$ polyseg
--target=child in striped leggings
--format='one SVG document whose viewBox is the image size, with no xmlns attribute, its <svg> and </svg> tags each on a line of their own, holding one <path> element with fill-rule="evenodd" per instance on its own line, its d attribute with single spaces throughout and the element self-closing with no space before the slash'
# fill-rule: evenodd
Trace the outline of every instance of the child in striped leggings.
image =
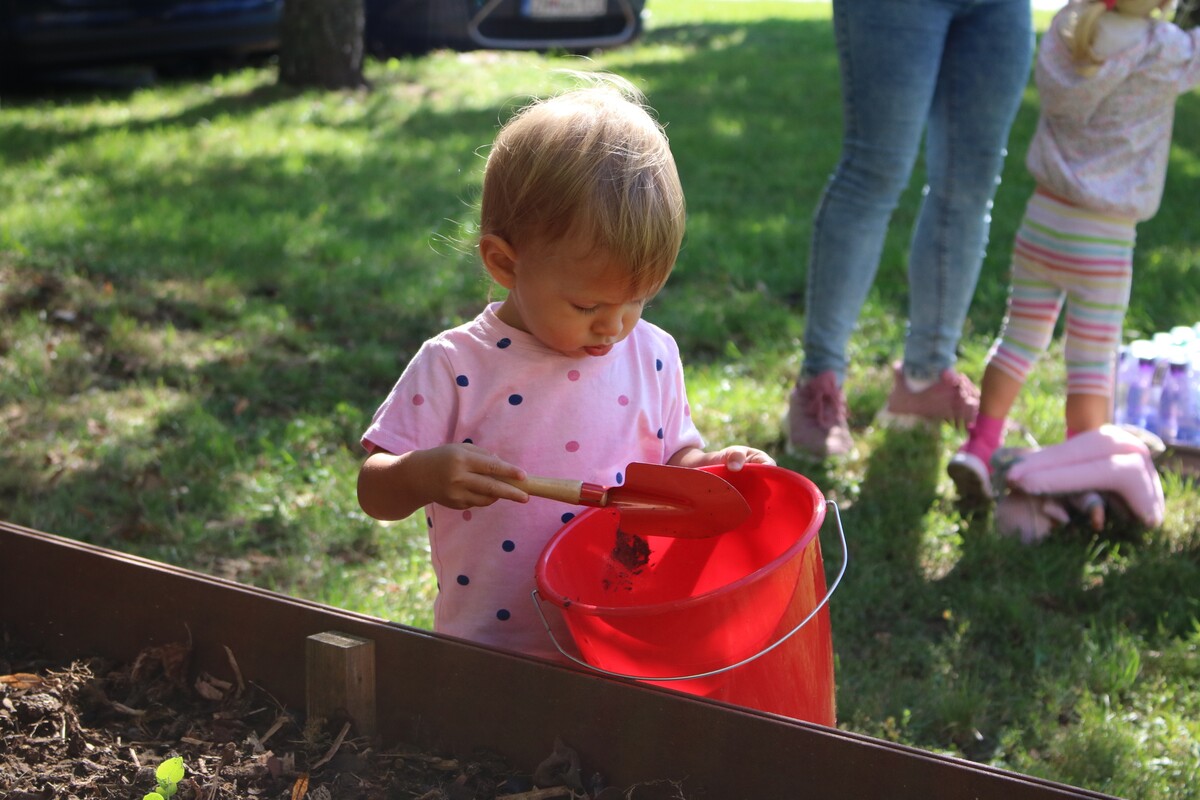
<svg viewBox="0 0 1200 800">
<path fill-rule="evenodd" d="M 992 455 L 1002 442 L 1006 418 L 1036 359 L 1046 350 L 1065 302 L 1065 355 L 1068 380 L 1065 412 L 1067 436 L 1094 430 L 1110 420 L 1113 367 L 1129 298 L 1136 223 L 1153 218 L 1162 199 L 1176 98 L 1200 84 L 1200 29 L 1186 31 L 1152 14 L 1169 12 L 1175 0 L 1076 0 L 1057 13 L 1039 48 L 1035 75 L 1042 111 L 1025 163 L 1039 185 L 1029 202 L 1014 244 L 1008 306 L 1001 333 L 990 351 L 982 383 L 979 412 L 966 441 L 951 460 L 948 470 L 964 502 L 977 503 L 994 499 Z"/>
</svg>

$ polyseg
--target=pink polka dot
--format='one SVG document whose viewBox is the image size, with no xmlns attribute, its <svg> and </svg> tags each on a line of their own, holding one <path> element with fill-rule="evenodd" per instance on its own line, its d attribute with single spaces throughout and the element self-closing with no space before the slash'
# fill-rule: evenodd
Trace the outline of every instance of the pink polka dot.
<svg viewBox="0 0 1200 800">
<path fill-rule="evenodd" d="M 567 442 L 565 446 L 566 451 L 571 452 L 576 452 L 580 449 L 580 444 L 576 441 L 572 440 Z"/>
<path fill-rule="evenodd" d="M 462 515 L 464 520 L 469 521 L 471 520 L 473 515 L 471 510 L 465 510 Z"/>
<path fill-rule="evenodd" d="M 620 395 L 618 398 L 619 405 L 624 406 L 629 406 L 630 400 L 626 395 Z"/>
<path fill-rule="evenodd" d="M 413 405 L 418 406 L 423 405 L 425 401 L 424 395 L 419 394 L 413 395 L 412 401 Z"/>
<path fill-rule="evenodd" d="M 690 404 L 686 405 L 685 404 L 684 412 L 685 416 L 689 416 L 690 418 L 691 413 Z"/>
<path fill-rule="evenodd" d="M 567 373 L 567 377 L 569 381 L 578 381 L 581 376 L 580 371 L 572 369 Z"/>
</svg>

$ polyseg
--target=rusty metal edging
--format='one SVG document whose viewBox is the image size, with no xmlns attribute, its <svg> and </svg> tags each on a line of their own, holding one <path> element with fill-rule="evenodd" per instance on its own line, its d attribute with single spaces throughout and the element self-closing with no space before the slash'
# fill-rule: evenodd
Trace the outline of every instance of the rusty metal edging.
<svg viewBox="0 0 1200 800">
<path fill-rule="evenodd" d="M 232 678 L 225 647 L 233 653 L 243 677 L 262 686 L 285 705 L 301 711 L 305 696 L 305 640 L 312 634 L 336 630 L 375 640 L 379 730 L 385 746 L 399 742 L 462 755 L 485 746 L 528 771 L 550 753 L 557 736 L 578 751 L 588 772 L 598 770 L 616 787 L 666 779 L 679 781 L 687 800 L 727 800 L 813 796 L 828 800 L 856 800 L 887 797 L 893 800 L 1048 800 L 1052 798 L 1107 798 L 1100 794 L 849 733 L 562 667 L 136 557 L 0 521 L 0 633 L 37 646 L 54 656 L 101 655 L 128 661 L 147 645 L 193 639 L 197 669 Z"/>
</svg>

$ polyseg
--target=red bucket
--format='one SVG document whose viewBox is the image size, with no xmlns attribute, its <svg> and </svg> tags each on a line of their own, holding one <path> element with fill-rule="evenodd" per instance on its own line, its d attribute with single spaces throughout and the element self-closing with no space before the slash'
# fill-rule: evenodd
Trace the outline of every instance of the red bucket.
<svg viewBox="0 0 1200 800">
<path fill-rule="evenodd" d="M 584 661 L 566 656 L 604 674 L 635 679 L 726 702 L 834 727 L 835 699 L 832 644 L 827 601 L 845 569 L 845 557 L 835 583 L 827 590 L 818 534 L 825 516 L 826 500 L 807 478 L 782 468 L 752 464 L 735 473 L 720 467 L 705 468 L 729 481 L 747 499 L 752 515 L 736 529 L 712 537 L 695 539 L 647 536 L 632 549 L 626 535 L 618 536 L 619 513 L 609 509 L 591 509 L 575 517 L 548 542 L 536 566 L 536 595 L 558 607 Z"/>
</svg>

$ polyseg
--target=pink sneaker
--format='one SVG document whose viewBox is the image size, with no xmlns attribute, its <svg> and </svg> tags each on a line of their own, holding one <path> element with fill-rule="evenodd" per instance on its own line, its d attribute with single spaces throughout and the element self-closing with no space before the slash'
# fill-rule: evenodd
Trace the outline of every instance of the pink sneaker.
<svg viewBox="0 0 1200 800">
<path fill-rule="evenodd" d="M 848 426 L 847 405 L 834 373 L 827 370 L 805 381 L 798 381 L 790 393 L 787 420 L 787 453 L 794 455 L 804 454 L 821 458 L 846 454 L 852 449 L 853 443 Z"/>
<path fill-rule="evenodd" d="M 915 417 L 931 420 L 952 422 L 956 427 L 964 428 L 973 423 L 978 412 L 980 392 L 968 378 L 951 369 L 944 370 L 938 381 L 926 389 L 915 393 L 909 390 L 905 380 L 901 364 L 897 362 L 894 366 L 894 385 L 887 402 L 886 410 L 889 415 L 901 417 Z"/>
</svg>

